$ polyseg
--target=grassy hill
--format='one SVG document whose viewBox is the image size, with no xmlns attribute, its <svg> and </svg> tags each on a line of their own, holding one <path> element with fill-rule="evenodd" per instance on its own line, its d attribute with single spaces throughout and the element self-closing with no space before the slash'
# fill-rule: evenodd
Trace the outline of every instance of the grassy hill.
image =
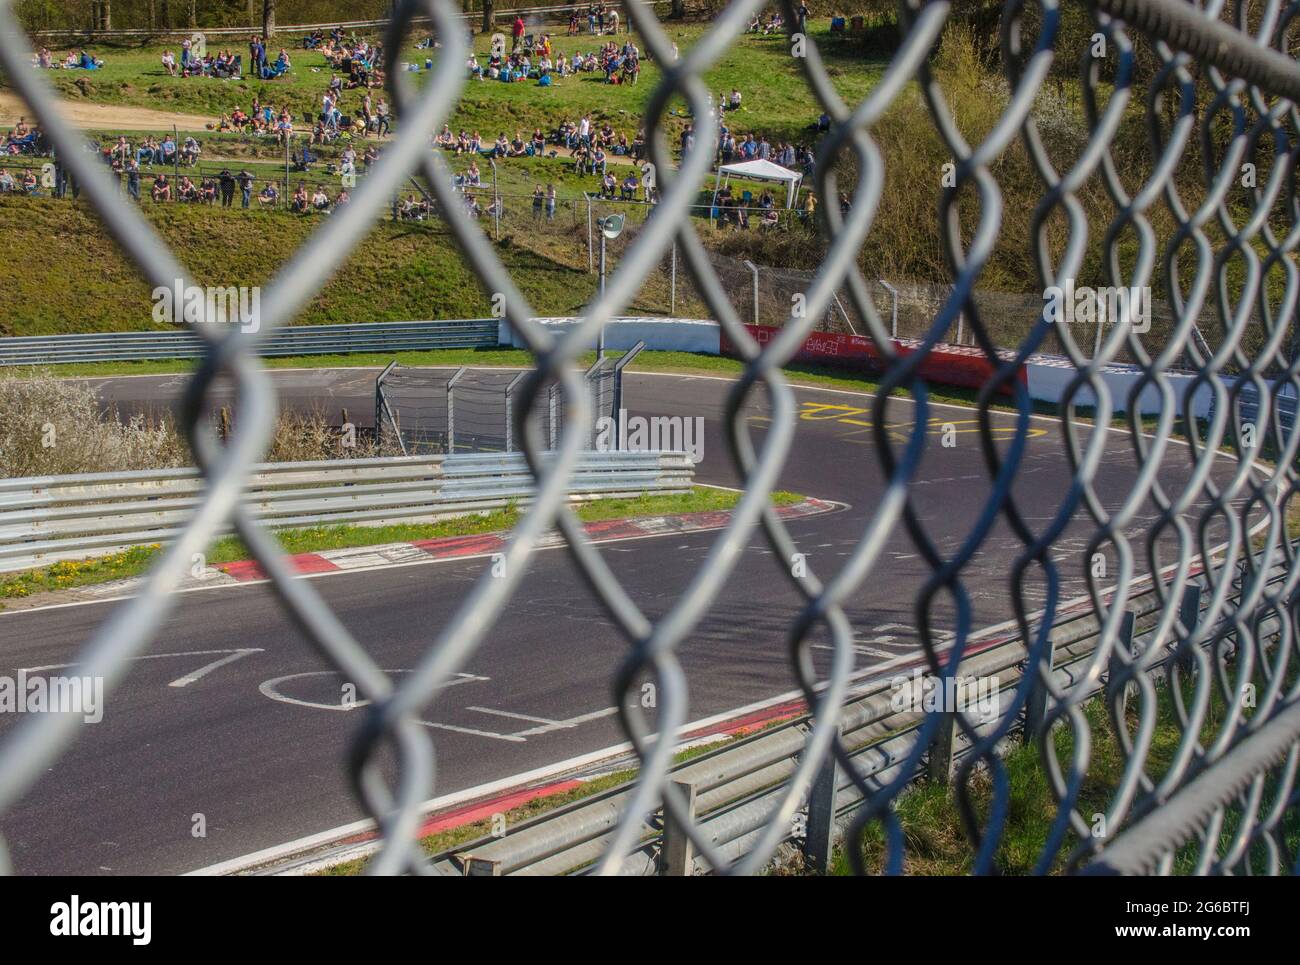
<svg viewBox="0 0 1300 965">
<path fill-rule="evenodd" d="M 105 233 L 93 211 L 81 202 L 0 197 L 0 336 L 152 328 L 150 289 Z M 331 323 L 490 316 L 490 302 L 440 222 L 398 223 L 384 219 L 374 229 L 296 320 L 300 323 Z M 318 224 L 319 219 L 256 211 L 173 205 L 144 207 L 145 215 L 200 285 L 262 285 Z M 509 241 L 497 246 L 497 254 L 540 314 L 566 315 L 578 312 L 595 291 L 598 279 L 586 271 L 585 247 L 578 262 L 572 241 L 562 245 L 556 239 L 574 234 L 570 224 L 543 236 L 539 230 L 532 249 Z M 667 280 L 655 275 L 632 310 L 650 315 L 665 305 Z"/>
</svg>

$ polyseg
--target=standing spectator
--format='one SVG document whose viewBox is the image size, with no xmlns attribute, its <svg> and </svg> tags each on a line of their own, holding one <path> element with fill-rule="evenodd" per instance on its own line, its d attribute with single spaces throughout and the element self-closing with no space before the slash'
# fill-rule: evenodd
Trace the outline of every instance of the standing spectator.
<svg viewBox="0 0 1300 965">
<path fill-rule="evenodd" d="M 801 0 L 796 11 L 797 23 L 797 32 L 806 35 L 807 29 L 807 19 L 810 11 L 805 1 Z"/>
<path fill-rule="evenodd" d="M 130 198 L 138 203 L 140 200 L 140 174 L 138 162 L 133 158 L 128 158 L 125 163 L 126 183 L 127 192 Z"/>
<path fill-rule="evenodd" d="M 546 191 L 546 207 L 548 220 L 554 220 L 555 215 L 557 198 L 556 189 L 553 183 L 548 183 Z"/>
<path fill-rule="evenodd" d="M 183 74 L 188 70 L 191 58 L 191 39 L 187 38 L 182 41 L 181 48 L 181 58 L 180 63 Z"/>
<path fill-rule="evenodd" d="M 389 109 L 386 100 L 381 96 L 375 108 L 377 121 L 377 137 L 382 138 L 389 132 Z"/>
<path fill-rule="evenodd" d="M 542 216 L 543 207 L 545 196 L 543 189 L 540 184 L 535 186 L 533 194 L 533 212 L 534 220 L 540 220 Z"/>
<path fill-rule="evenodd" d="M 517 15 L 513 23 L 512 28 L 513 42 L 512 51 L 518 49 L 522 43 L 526 28 L 522 17 Z"/>
<path fill-rule="evenodd" d="M 242 208 L 247 209 L 250 207 L 251 197 L 254 180 L 253 176 L 245 170 L 241 170 L 237 178 L 241 192 Z"/>
<path fill-rule="evenodd" d="M 222 207 L 227 208 L 232 207 L 235 184 L 235 178 L 228 169 L 224 169 L 220 172 L 219 179 Z"/>
</svg>

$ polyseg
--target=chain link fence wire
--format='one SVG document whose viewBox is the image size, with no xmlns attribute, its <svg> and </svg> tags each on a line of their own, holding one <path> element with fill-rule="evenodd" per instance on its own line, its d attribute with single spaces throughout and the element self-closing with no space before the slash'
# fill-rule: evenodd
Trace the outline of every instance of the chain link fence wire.
<svg viewBox="0 0 1300 965">
<path fill-rule="evenodd" d="M 444 47 L 432 77 L 416 92 L 398 71 L 390 80 L 400 133 L 345 209 L 333 215 L 264 290 L 257 335 L 199 327 L 208 353 L 186 389 L 182 415 L 207 485 L 203 502 L 131 599 L 122 602 L 88 639 L 76 673 L 103 678 L 110 693 L 174 608 L 177 582 L 224 524 L 233 521 L 297 629 L 370 702 L 345 761 L 357 797 L 382 832 L 370 874 L 432 871 L 417 838 L 422 803 L 436 794 L 435 741 L 420 722 L 514 596 L 538 539 L 558 527 L 589 588 L 629 645 L 611 685 L 640 769 L 594 873 L 617 874 L 655 811 L 684 830 L 697 855 L 717 873 L 750 874 L 766 868 L 818 774 L 835 760 L 863 798 L 846 833 L 849 864 L 864 873 L 867 829 L 883 844 L 883 871 L 905 871 L 909 848 L 897 807 L 911 773 L 955 732 L 971 746 L 951 777 L 974 873 L 996 872 L 1010 822 L 1010 777 L 999 752 L 1011 731 L 1030 723 L 1055 807 L 1035 870 L 1295 872 L 1300 719 L 1291 507 L 1298 436 L 1274 416 L 1278 391 L 1300 388 L 1296 334 L 1300 75 L 1288 37 L 1300 4 L 1100 0 L 1072 5 L 1090 21 L 1082 37 L 1064 33 L 1062 3 L 1007 0 L 996 42 L 1007 94 L 977 138 L 955 117 L 930 59 L 955 5 L 905 0 L 898 7 L 901 42 L 861 103 L 844 103 L 811 37 L 792 44 L 799 71 L 832 124 L 819 145 L 813 186 L 820 198 L 850 197 L 816 212 L 826 252 L 806 285 L 803 314 L 773 315 L 781 330 L 760 348 L 744 327 L 750 308 L 730 295 L 689 214 L 708 178 L 718 131 L 703 78 L 744 32 L 762 0 L 732 0 L 678 60 L 652 9 L 632 3 L 624 11 L 665 75 L 646 103 L 645 124 L 661 200 L 627 238 L 604 287 L 564 333 L 542 327 L 427 141 L 452 112 L 464 82 L 465 36 L 449 0 L 405 0 L 387 30 L 385 50 L 403 49 L 415 14 L 428 14 Z M 254 349 L 305 304 L 418 170 L 485 289 L 501 295 L 508 320 L 537 361 L 515 388 L 511 432 L 537 479 L 537 494 L 509 540 L 502 577 L 483 575 L 400 680 L 380 669 L 308 581 L 294 579 L 275 542 L 239 507 L 239 488 L 268 445 L 277 397 Z M 812 711 L 802 754 L 745 854 L 730 863 L 690 818 L 690 804 L 667 778 L 677 733 L 688 718 L 689 692 L 677 649 L 716 605 L 757 529 L 781 562 L 800 550 L 768 499 L 793 444 L 796 400 L 780 369 L 839 300 L 885 361 L 870 417 L 884 487 L 853 550 L 836 573 L 777 567 L 805 603 L 787 630 L 790 668 Z M 746 363 L 727 398 L 729 457 L 746 484 L 743 496 L 677 603 L 653 621 L 634 603 L 564 503 L 565 489 L 600 406 L 575 363 L 610 317 L 623 312 L 675 248 L 701 299 Z M 960 675 L 973 627 L 967 573 L 997 524 L 1016 546 L 1004 583 L 1027 654 L 1024 674 L 990 727 L 959 711 L 930 711 L 904 750 L 897 780 L 864 779 L 838 736 L 841 709 L 850 691 L 854 629 L 843 608 L 883 562 L 887 537 L 905 532 L 930 573 L 913 600 L 920 652 L 940 688 Z M 914 351 L 898 352 L 862 264 L 888 175 L 878 131 L 891 107 L 917 96 L 952 161 L 951 182 L 933 190 L 949 280 L 916 312 Z M 1010 151 L 1022 151 L 1041 187 L 1024 268 L 1044 290 L 1080 277 L 1088 259 L 1109 286 L 1154 286 L 1171 311 L 1159 339 L 1141 338 L 1128 312 L 1093 339 L 1036 306 L 1006 306 L 1014 326 L 975 294 L 1009 212 L 997 174 Z M 997 369 L 975 400 L 988 492 L 969 532 L 936 532 L 920 512 L 914 481 L 932 443 L 929 396 L 917 369 L 958 324 Z M 152 285 L 171 286 L 187 273 L 79 143 L 40 76 L 27 67 L 31 46 L 0 3 L 0 60 L 117 240 Z M 1026 467 L 1031 405 L 1018 365 L 1053 343 L 1072 366 L 1057 425 L 1071 484 L 1049 517 L 1025 517 L 1013 490 Z M 1051 675 L 1052 632 L 1062 606 L 1061 534 L 1080 518 L 1090 526 L 1083 559 L 1104 549 L 1116 561 L 1113 587 L 1089 575 L 1086 601 L 1100 628 L 1095 649 L 1072 684 Z M 1075 421 L 1075 398 L 1095 399 L 1097 424 L 1108 425 L 1117 406 L 1104 367 L 1131 357 L 1165 405 L 1149 423 L 1128 416 L 1136 483 L 1119 505 L 1106 505 L 1096 488 L 1107 436 Z M 32 714 L 0 742 L 0 813 L 25 794 L 77 736 L 77 717 Z M 1048 83 L 1074 85 L 1086 112 L 1086 136 L 1069 144 L 1038 127 L 1035 104 Z M 1082 796 L 1103 729 L 1117 738 L 1124 771 L 1098 822 Z M 236 384 L 243 417 L 223 447 L 201 417 L 205 396 L 219 378 Z M 671 105 L 684 101 L 696 119 L 697 149 L 674 168 L 662 132 Z M 1129 597 L 1144 574 L 1155 589 L 1154 627 L 1140 652 L 1128 646 Z M 1197 420 L 1169 380 L 1181 364 L 1217 402 L 1211 420 Z M 1180 432 L 1187 435 L 1188 482 L 1174 490 L 1155 472 Z M 1146 131 L 1145 167 L 1132 171 L 1113 156 L 1121 132 L 1134 122 Z M 751 438 L 743 412 L 763 392 L 772 416 L 760 443 Z M 1080 192 L 1099 184 L 1111 201 L 1108 220 L 1086 218 Z M 915 398 L 914 423 L 892 427 L 885 408 L 900 391 Z M 1171 722 L 1177 736 L 1173 757 L 1154 763 L 1153 733 Z M 1009 399 L 1016 417 L 1011 437 L 994 432 L 992 401 Z M 1157 507 L 1144 543 L 1126 535 L 1141 506 Z M 553 385 L 564 403 L 559 427 L 538 418 Z M 1106 716 L 1086 713 L 1093 685 L 1106 677 Z M 814 673 L 813 641 L 830 645 L 828 665 Z M 1238 403 L 1249 386 L 1257 422 L 1245 423 Z M 656 707 L 639 702 L 643 680 L 655 681 Z M 1201 588 L 1204 606 L 1185 607 L 1186 586 Z M 1252 187 L 1239 184 L 1245 163 L 1260 173 Z M 779 4 L 792 31 L 799 20 L 789 0 Z M 851 187 L 837 175 L 845 160 L 857 171 Z M 1214 323 L 1201 340 L 1194 333 L 1208 312 Z M 1174 656 L 1162 677 L 1147 672 Z"/>
</svg>

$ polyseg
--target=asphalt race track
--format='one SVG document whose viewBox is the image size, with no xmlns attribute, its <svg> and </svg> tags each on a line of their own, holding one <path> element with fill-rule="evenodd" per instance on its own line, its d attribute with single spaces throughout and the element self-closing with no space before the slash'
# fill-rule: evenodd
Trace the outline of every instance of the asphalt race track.
<svg viewBox="0 0 1300 965">
<path fill-rule="evenodd" d="M 288 623 L 265 584 L 187 592 L 123 684 L 108 697 L 103 722 L 82 728 L 79 739 L 0 823 L 19 873 L 172 873 L 193 870 L 363 818 L 340 764 L 359 718 L 339 707 L 341 681 Z M 437 795 L 500 780 L 623 742 L 609 681 L 627 647 L 560 549 L 535 554 L 524 582 L 482 646 L 426 714 L 438 754 Z M 796 687 L 785 650 L 785 634 L 800 601 L 760 534 L 754 533 L 722 596 L 679 653 L 690 680 L 690 720 L 699 720 L 787 693 Z M 847 510 L 789 523 L 811 569 L 824 579 L 838 569 L 865 527 L 883 486 L 866 395 L 799 389 L 795 442 L 781 479 L 782 488 L 847 504 Z M 322 576 L 313 585 L 379 664 L 395 674 L 413 666 L 490 561 L 470 559 Z M 917 511 L 942 552 L 950 555 L 974 524 L 990 490 L 972 409 L 933 407 L 932 437 L 913 491 Z M 860 669 L 916 655 L 914 596 L 929 570 L 900 526 L 847 612 L 857 632 Z M 602 545 L 600 549 L 631 596 L 652 618 L 663 614 L 688 583 L 717 534 L 707 532 Z M 115 604 L 106 602 L 0 615 L 0 674 L 69 664 Z M 628 374 L 625 397 L 632 413 L 695 416 L 707 420 L 701 482 L 738 485 L 721 432 L 728 381 L 713 378 Z M 1044 527 L 1065 495 L 1069 474 L 1057 423 L 1037 419 L 1014 494 L 1030 526 Z M 272 373 L 285 405 L 349 410 L 358 425 L 370 423 L 375 369 Z M 1008 563 L 1024 547 L 1000 522 L 964 574 L 978 628 L 1009 618 Z M 95 380 L 102 394 L 128 410 L 169 404 L 184 383 L 182 376 Z M 1137 475 L 1131 439 L 1112 430 L 1096 488 L 1109 509 L 1117 508 Z M 1094 524 L 1079 519 L 1053 549 L 1068 577 L 1065 599 L 1083 592 L 1081 550 Z M 1171 445 L 1160 478 L 1175 493 L 1191 468 L 1187 448 Z M 760 444 L 769 414 L 760 394 L 745 412 Z M 891 403 L 890 422 L 905 433 L 915 416 L 912 402 Z M 1139 561 L 1146 559 L 1139 537 L 1155 513 L 1148 505 L 1130 531 Z M 941 423 L 953 423 L 957 442 L 951 449 L 939 445 Z M 951 629 L 950 607 L 936 608 L 937 625 Z M 207 837 L 191 835 L 198 814 L 206 819 Z M 0 735 L 22 721 L 0 714 Z M 994 419 L 1009 437 L 1013 416 Z"/>
</svg>

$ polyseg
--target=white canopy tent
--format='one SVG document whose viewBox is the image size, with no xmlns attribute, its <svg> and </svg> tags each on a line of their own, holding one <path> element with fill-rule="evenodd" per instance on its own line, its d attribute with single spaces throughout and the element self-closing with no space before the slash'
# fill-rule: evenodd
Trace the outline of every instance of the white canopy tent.
<svg viewBox="0 0 1300 965">
<path fill-rule="evenodd" d="M 756 159 L 744 162 L 722 165 L 718 169 L 714 195 L 715 201 L 718 192 L 723 184 L 728 182 L 731 176 L 752 180 L 778 182 L 786 184 L 787 201 L 786 208 L 793 208 L 803 175 L 768 160 Z"/>
</svg>

